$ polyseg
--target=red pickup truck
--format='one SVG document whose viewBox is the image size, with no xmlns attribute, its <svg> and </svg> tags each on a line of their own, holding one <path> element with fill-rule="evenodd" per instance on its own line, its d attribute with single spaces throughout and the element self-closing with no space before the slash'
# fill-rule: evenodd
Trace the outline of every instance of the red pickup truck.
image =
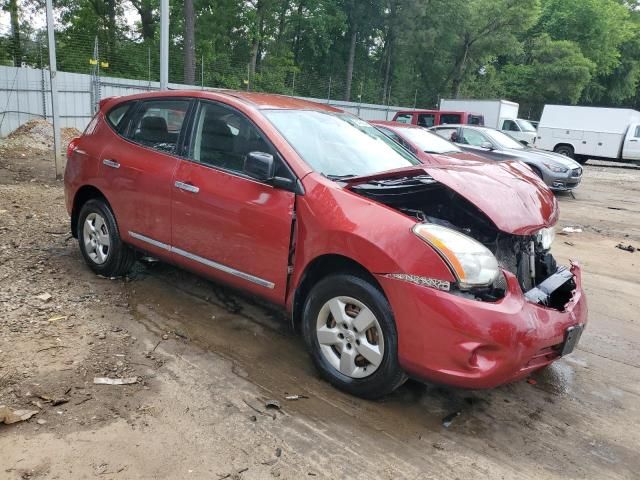
<svg viewBox="0 0 640 480">
<path fill-rule="evenodd" d="M 409 111 L 400 111 L 395 114 L 393 121 L 403 123 L 418 125 L 422 127 L 428 128 L 439 125 L 450 124 L 455 124 L 484 125 L 484 119 L 483 115 L 474 113 L 455 111 L 425 110 L 411 110 Z"/>
</svg>

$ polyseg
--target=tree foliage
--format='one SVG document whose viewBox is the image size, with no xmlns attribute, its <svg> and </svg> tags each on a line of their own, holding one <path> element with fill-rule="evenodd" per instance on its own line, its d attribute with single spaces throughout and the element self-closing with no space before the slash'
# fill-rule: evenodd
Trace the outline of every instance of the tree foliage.
<svg viewBox="0 0 640 480">
<path fill-rule="evenodd" d="M 319 97 L 344 98 L 356 101 L 435 107 L 441 97 L 506 98 L 522 103 L 524 111 L 536 115 L 545 103 L 587 104 L 634 107 L 640 103 L 640 6 L 638 0 L 192 0 L 170 3 L 170 81 Z M 58 63 L 61 70 L 89 73 L 96 53 L 104 67 L 102 74 L 139 79 L 158 80 L 159 0 L 56 0 Z M 37 67 L 46 47 L 46 36 L 32 27 L 30 18 L 42 11 L 42 0 L 0 0 L 8 24 L 0 26 L 0 62 L 7 64 L 26 62 Z"/>
</svg>

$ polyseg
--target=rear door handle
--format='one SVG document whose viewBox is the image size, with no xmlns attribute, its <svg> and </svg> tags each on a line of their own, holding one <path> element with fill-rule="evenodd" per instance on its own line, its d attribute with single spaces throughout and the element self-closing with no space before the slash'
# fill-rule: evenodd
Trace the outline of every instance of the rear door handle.
<svg viewBox="0 0 640 480">
<path fill-rule="evenodd" d="M 116 169 L 120 168 L 120 163 L 114 160 L 110 159 L 103 159 L 102 163 L 106 166 Z"/>
<path fill-rule="evenodd" d="M 639 140 L 635 139 L 631 139 L 628 141 L 632 142 L 636 142 Z"/>
<path fill-rule="evenodd" d="M 186 183 L 178 181 L 175 182 L 175 187 L 179 189 L 187 191 L 193 193 L 198 193 L 199 191 L 199 187 Z"/>
</svg>

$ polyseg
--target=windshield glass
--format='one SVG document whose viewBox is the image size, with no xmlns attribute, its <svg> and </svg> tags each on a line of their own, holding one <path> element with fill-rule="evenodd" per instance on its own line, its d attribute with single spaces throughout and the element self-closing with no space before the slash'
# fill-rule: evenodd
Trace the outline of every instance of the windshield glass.
<svg viewBox="0 0 640 480">
<path fill-rule="evenodd" d="M 344 177 L 368 175 L 379 172 L 421 164 L 420 162 L 408 152 L 370 124 L 350 114 L 302 110 L 265 110 L 264 114 L 297 152 L 314 170 L 330 177 Z"/>
<path fill-rule="evenodd" d="M 535 132 L 537 131 L 533 124 L 526 120 L 521 119 L 517 119 L 516 121 L 520 128 L 523 132 Z"/>
<path fill-rule="evenodd" d="M 456 146 L 437 135 L 418 128 L 399 128 L 398 131 L 401 135 L 414 144 L 421 150 L 427 153 L 442 154 L 462 151 Z"/>
<path fill-rule="evenodd" d="M 490 138 L 493 143 L 497 144 L 500 148 L 515 149 L 524 149 L 523 145 L 512 137 L 502 132 L 495 130 L 484 130 L 483 132 L 486 136 Z"/>
</svg>

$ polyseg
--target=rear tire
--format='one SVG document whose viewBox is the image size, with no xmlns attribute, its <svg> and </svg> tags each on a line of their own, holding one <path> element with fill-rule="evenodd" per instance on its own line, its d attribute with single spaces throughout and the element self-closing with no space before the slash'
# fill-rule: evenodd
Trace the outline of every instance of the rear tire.
<svg viewBox="0 0 640 480">
<path fill-rule="evenodd" d="M 314 363 L 324 378 L 336 387 L 354 395 L 370 399 L 381 397 L 393 391 L 408 379 L 398 363 L 397 329 L 391 308 L 383 293 L 369 281 L 352 274 L 333 274 L 319 281 L 311 290 L 305 301 L 303 312 L 303 336 Z"/>
<path fill-rule="evenodd" d="M 559 145 L 554 148 L 554 152 L 568 157 L 573 159 L 575 156 L 575 152 L 573 147 L 569 145 Z"/>
<path fill-rule="evenodd" d="M 584 165 L 588 162 L 589 158 L 581 155 L 574 155 L 574 160 L 578 162 L 580 165 Z"/>
<path fill-rule="evenodd" d="M 117 277 L 122 276 L 129 272 L 136 260 L 134 250 L 121 241 L 115 218 L 109 206 L 102 199 L 91 199 L 82 206 L 78 219 L 77 230 L 80 250 L 88 266 L 97 274 L 109 277 Z"/>
</svg>

